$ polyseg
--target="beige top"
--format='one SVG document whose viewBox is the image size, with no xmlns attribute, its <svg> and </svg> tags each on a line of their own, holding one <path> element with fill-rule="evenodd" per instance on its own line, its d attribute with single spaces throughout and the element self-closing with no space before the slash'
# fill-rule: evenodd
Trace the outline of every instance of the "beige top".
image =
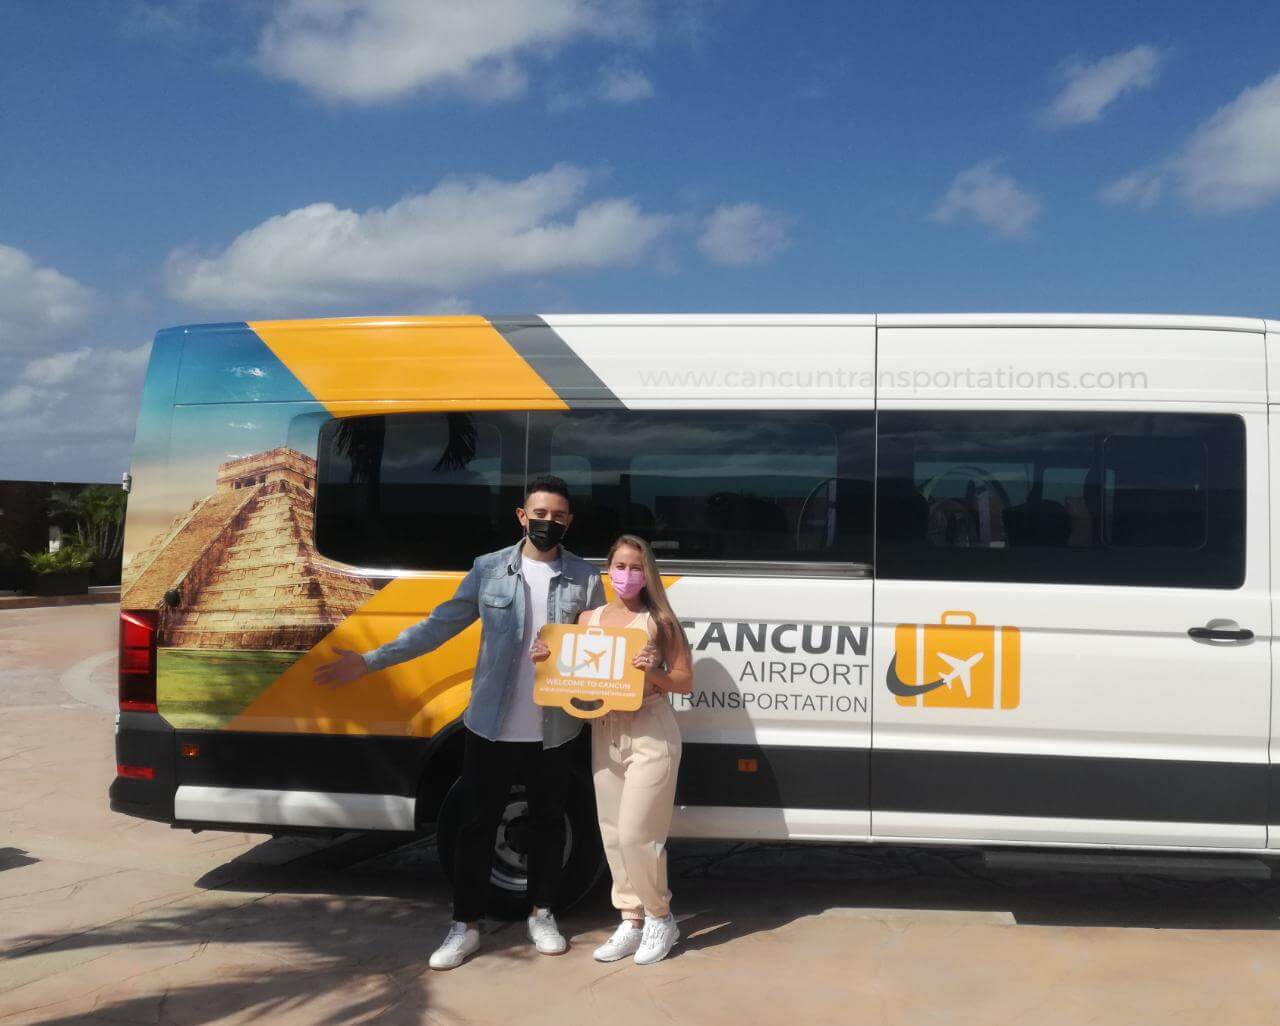
<svg viewBox="0 0 1280 1026">
<path fill-rule="evenodd" d="M 645 629 L 652 640 L 655 634 L 652 625 L 652 615 L 646 611 L 635 615 L 631 621 L 621 629 L 627 629 L 636 628 Z M 601 619 L 603 611 L 606 607 L 600 606 L 592 610 L 588 626 L 602 626 Z"/>
<path fill-rule="evenodd" d="M 656 632 L 651 613 L 647 611 L 635 615 L 631 621 L 621 629 L 627 629 L 636 628 L 645 630 L 651 641 L 655 641 Z M 587 626 L 602 626 L 601 621 L 602 614 L 605 607 L 601 606 L 592 610 Z M 662 693 L 659 689 L 646 684 L 644 691 L 645 697 Z"/>
</svg>

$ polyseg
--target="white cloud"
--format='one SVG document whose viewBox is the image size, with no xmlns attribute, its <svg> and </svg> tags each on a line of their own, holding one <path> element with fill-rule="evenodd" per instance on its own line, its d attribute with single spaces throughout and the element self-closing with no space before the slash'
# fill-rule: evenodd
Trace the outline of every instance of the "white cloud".
<svg viewBox="0 0 1280 1026">
<path fill-rule="evenodd" d="M 110 480 L 126 469 L 148 346 L 130 350 L 99 349 L 85 344 L 84 336 L 95 297 L 92 290 L 53 268 L 39 266 L 26 252 L 0 244 L 0 435 L 6 442 L 0 461 L 0 479 Z"/>
<path fill-rule="evenodd" d="M 1145 210 L 1154 206 L 1162 194 L 1164 185 L 1164 174 L 1157 170 L 1139 170 L 1105 186 L 1099 193 L 1100 200 L 1109 205 L 1118 206 L 1131 204 Z"/>
<path fill-rule="evenodd" d="M 166 270 L 170 294 L 198 306 L 276 314 L 282 305 L 329 305 L 394 294 L 432 294 L 437 301 L 459 288 L 506 277 L 589 270 L 633 263 L 645 257 L 672 225 L 670 216 L 643 212 L 630 198 L 609 198 L 585 202 L 589 173 L 572 165 L 562 164 L 514 183 L 486 177 L 445 180 L 429 192 L 408 197 L 387 208 L 358 212 L 322 202 L 277 215 L 242 233 L 223 252 L 205 258 L 187 250 L 171 253 Z"/>
<path fill-rule="evenodd" d="M 117 393 L 140 390 L 150 347 L 149 342 L 133 349 L 123 350 L 83 346 L 75 350 L 27 360 L 16 375 L 17 383 L 12 390 L 22 389 L 43 399 L 74 393 L 85 394 L 90 392 Z"/>
<path fill-rule="evenodd" d="M 548 90 L 548 109 L 557 113 L 580 110 L 593 103 L 602 102 L 617 104 L 629 104 L 652 98 L 656 93 L 653 83 L 642 70 L 628 63 L 614 62 L 601 67 L 593 81 L 580 86 L 567 85 L 563 80 L 553 82 Z"/>
<path fill-rule="evenodd" d="M 26 252 L 11 246 L 0 245 L 0 435 L 6 444 L 0 459 L 0 479 L 110 480 L 126 469 L 148 346 L 130 350 L 98 349 L 85 344 L 84 335 L 95 296 L 92 290 L 55 269 L 38 265 Z"/>
<path fill-rule="evenodd" d="M 24 384 L 17 384 L 0 393 L 0 417 L 17 416 L 35 408 L 40 396 L 36 389 Z"/>
<path fill-rule="evenodd" d="M 1173 163 L 1181 194 L 1192 207 L 1210 212 L 1220 213 L 1260 206 L 1280 196 L 1280 72 L 1256 86 L 1246 89 L 1233 101 L 1220 109 L 1194 132 L 1186 147 Z"/>
<path fill-rule="evenodd" d="M 127 468 L 149 344 L 126 350 L 82 346 L 74 350 L 25 360 L 11 357 L 0 360 L 0 370 L 14 383 L 0 393 L 0 434 L 7 442 L 2 476 L 22 479 L 114 481 Z"/>
<path fill-rule="evenodd" d="M 82 365 L 90 359 L 92 352 L 88 347 L 70 352 L 56 354 L 31 360 L 21 372 L 21 381 L 47 388 L 59 385 L 71 379 Z"/>
<path fill-rule="evenodd" d="M 449 88 L 480 100 L 497 100 L 522 95 L 527 86 L 527 63 L 545 61 L 573 42 L 593 39 L 633 45 L 649 43 L 656 28 L 648 0 L 357 0 L 287 0 L 277 7 L 258 40 L 255 62 L 267 75 L 298 84 L 325 100 L 370 103 L 392 100 L 425 88 Z"/>
<path fill-rule="evenodd" d="M 598 94 L 602 100 L 617 103 L 628 103 L 651 98 L 655 95 L 655 89 L 651 81 L 645 73 L 637 68 L 622 64 L 613 64 L 601 69 L 598 84 Z"/>
<path fill-rule="evenodd" d="M 788 247 L 789 220 L 755 203 L 745 202 L 731 205 L 721 205 L 713 211 L 697 241 L 698 247 L 714 263 L 731 266 L 765 263 Z"/>
<path fill-rule="evenodd" d="M 26 252 L 0 243 L 0 353 L 9 355 L 46 350 L 51 343 L 64 339 L 80 325 L 88 314 L 92 299 L 92 290 L 52 268 L 38 266 Z"/>
<path fill-rule="evenodd" d="M 957 221 L 972 221 L 989 228 L 1002 237 L 1011 238 L 1025 236 L 1042 209 L 1039 199 L 1019 186 L 1015 179 L 998 171 L 997 161 L 985 161 L 958 173 L 940 203 L 929 216 L 930 220 L 947 223 Z"/>
<path fill-rule="evenodd" d="M 129 0 L 123 6 L 123 28 L 126 34 L 134 36 L 169 36 L 182 39 L 192 38 L 199 29 L 201 19 L 211 0 Z"/>
<path fill-rule="evenodd" d="M 1105 187 L 1100 194 L 1104 202 L 1149 207 L 1162 195 L 1165 185 L 1171 182 L 1182 199 L 1194 210 L 1210 213 L 1227 213 L 1262 206 L 1280 197 L 1280 72 L 1247 89 L 1200 125 L 1174 157 L 1152 167 L 1136 171 Z"/>
<path fill-rule="evenodd" d="M 447 295 L 428 304 L 422 311 L 424 315 L 435 316 L 453 316 L 474 313 L 474 308 L 470 301 L 463 297 L 456 295 Z"/>
<path fill-rule="evenodd" d="M 1059 73 L 1064 86 L 1042 114 L 1046 123 L 1053 126 L 1064 126 L 1098 121 L 1104 110 L 1126 92 L 1149 87 L 1157 81 L 1164 55 L 1158 48 L 1142 44 L 1127 51 L 1106 56 L 1093 63 L 1072 61 L 1065 64 Z"/>
</svg>

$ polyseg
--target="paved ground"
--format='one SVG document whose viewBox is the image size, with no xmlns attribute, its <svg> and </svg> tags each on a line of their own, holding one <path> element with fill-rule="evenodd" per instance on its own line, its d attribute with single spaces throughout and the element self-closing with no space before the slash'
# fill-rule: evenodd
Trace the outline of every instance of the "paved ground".
<svg viewBox="0 0 1280 1026">
<path fill-rule="evenodd" d="M 1016 1026 L 1268 1024 L 1280 1022 L 1280 884 L 1252 881 L 1187 882 L 1153 877 L 993 873 L 971 852 L 684 844 L 673 852 L 674 885 L 687 942 L 658 967 L 597 966 L 588 954 L 613 926 L 601 897 L 563 919 L 574 948 L 561 959 L 532 955 L 517 926 L 489 927 L 482 957 L 450 974 L 425 971 L 425 958 L 447 924 L 447 887 L 428 847 L 385 851 L 365 837 L 323 844 L 214 833 L 191 835 L 109 814 L 104 799 L 111 772 L 111 652 L 116 624 L 110 606 L 0 612 L 0 1019 L 0 1023 L 321 1023 L 516 1023 L 525 1024 L 826 1023 Z"/>
</svg>

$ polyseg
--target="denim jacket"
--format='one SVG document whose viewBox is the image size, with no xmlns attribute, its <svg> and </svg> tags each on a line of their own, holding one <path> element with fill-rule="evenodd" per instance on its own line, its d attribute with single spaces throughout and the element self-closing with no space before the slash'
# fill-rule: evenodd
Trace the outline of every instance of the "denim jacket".
<svg viewBox="0 0 1280 1026">
<path fill-rule="evenodd" d="M 365 663 L 373 672 L 429 653 L 480 618 L 482 631 L 469 703 L 463 719 L 468 729 L 490 740 L 497 739 L 518 673 L 517 661 L 526 651 L 524 632 L 525 603 L 521 578 L 521 555 L 523 540 L 512 547 L 479 556 L 451 599 L 434 608 L 429 617 L 407 628 L 395 639 L 364 655 Z M 584 560 L 561 548 L 561 571 L 551 578 L 547 609 L 550 623 L 575 623 L 580 613 L 606 603 L 599 571 Z M 543 746 L 547 748 L 557 747 L 577 737 L 583 722 L 558 709 L 543 709 Z"/>
</svg>

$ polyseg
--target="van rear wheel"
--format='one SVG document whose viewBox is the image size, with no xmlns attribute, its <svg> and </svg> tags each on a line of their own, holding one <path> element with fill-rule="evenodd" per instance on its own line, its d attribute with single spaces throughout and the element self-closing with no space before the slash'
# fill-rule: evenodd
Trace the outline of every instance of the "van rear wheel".
<svg viewBox="0 0 1280 1026">
<path fill-rule="evenodd" d="M 527 916 L 530 906 L 528 891 L 528 857 L 529 835 L 528 808 L 522 785 L 512 788 L 494 839 L 494 858 L 490 877 L 489 912 L 494 918 L 517 919 Z M 595 811 L 594 796 L 589 780 L 579 773 L 571 775 L 566 805 L 566 837 L 560 893 L 555 911 L 566 911 L 583 898 L 599 880 L 605 868 Z M 442 804 L 436 826 L 437 853 L 449 879 L 453 882 L 455 853 L 462 812 L 462 782 L 459 778 L 450 788 Z"/>
</svg>

